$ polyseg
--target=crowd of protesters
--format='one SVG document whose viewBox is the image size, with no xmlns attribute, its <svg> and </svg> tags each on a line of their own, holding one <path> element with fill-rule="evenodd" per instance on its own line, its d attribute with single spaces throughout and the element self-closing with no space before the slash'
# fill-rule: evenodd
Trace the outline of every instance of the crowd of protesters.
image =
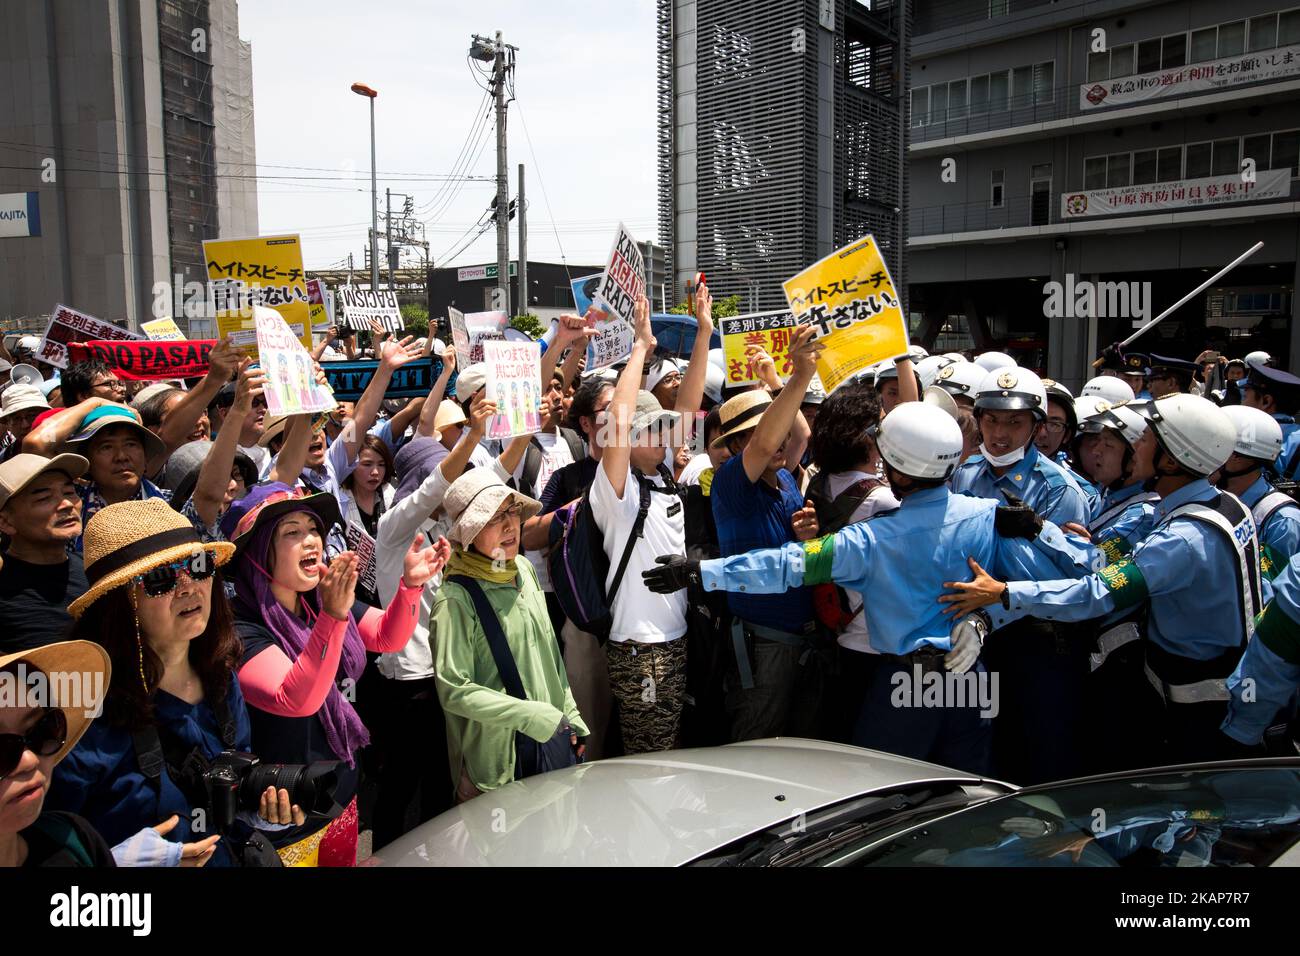
<svg viewBox="0 0 1300 956">
<path fill-rule="evenodd" d="M 530 775 L 584 760 L 788 735 L 851 743 L 1025 784 L 1108 770 L 1293 749 L 1295 699 L 1300 677 L 1300 508 L 1292 495 L 1300 465 L 1300 381 L 1259 352 L 1239 360 L 1204 352 L 1194 362 L 1109 348 L 1079 396 L 999 352 L 910 355 L 872 367 L 826 394 L 816 372 L 824 344 L 798 326 L 778 359 L 751 345 L 739 385 L 729 385 L 703 284 L 691 302 L 698 327 L 689 356 L 659 351 L 644 298 L 637 303 L 631 355 L 611 368 L 583 370 L 591 328 L 577 315 L 560 318 L 543 343 L 541 430 L 492 442 L 486 365 L 458 368 L 455 348 L 373 332 L 368 349 L 331 329 L 313 359 L 372 359 L 375 373 L 359 398 L 323 415 L 267 416 L 266 372 L 226 341 L 213 347 L 206 376 L 182 382 L 132 382 L 97 360 L 52 370 L 22 341 L 0 363 L 0 545 L 0 681 L 76 672 L 105 688 L 99 715 L 55 698 L 31 705 L 0 695 L 0 865 L 354 866 L 363 830 L 379 848 L 443 810 Z M 437 353 L 442 371 L 423 398 L 386 398 L 395 371 Z M 231 778 L 266 782 L 223 808 L 212 794 Z M 272 764 L 301 769 L 300 780 L 260 772 Z M 359 531 L 375 543 L 371 557 L 348 546 Z"/>
</svg>

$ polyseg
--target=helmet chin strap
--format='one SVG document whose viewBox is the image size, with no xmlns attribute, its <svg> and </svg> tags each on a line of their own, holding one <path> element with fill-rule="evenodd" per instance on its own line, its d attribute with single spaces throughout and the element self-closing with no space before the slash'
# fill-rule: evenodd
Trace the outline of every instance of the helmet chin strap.
<svg viewBox="0 0 1300 956">
<path fill-rule="evenodd" d="M 1231 480 L 1262 469 L 1264 463 L 1257 463 L 1238 470 L 1229 470 L 1225 464 L 1220 470 L 1220 476 L 1222 480 Z"/>
</svg>

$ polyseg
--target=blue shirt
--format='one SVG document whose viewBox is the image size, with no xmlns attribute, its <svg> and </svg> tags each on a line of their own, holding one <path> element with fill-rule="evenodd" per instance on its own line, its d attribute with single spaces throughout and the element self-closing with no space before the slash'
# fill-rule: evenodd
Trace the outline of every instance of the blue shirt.
<svg viewBox="0 0 1300 956">
<path fill-rule="evenodd" d="M 164 769 L 157 785 L 151 784 L 138 767 L 131 733 L 101 716 L 94 720 L 79 742 L 55 768 L 45 808 L 69 811 L 85 817 L 110 845 L 116 845 L 144 828 L 155 826 L 175 814 L 180 818 L 165 839 L 185 844 L 214 834 L 215 823 L 208 833 L 193 832 L 192 804 Z M 186 750 L 197 747 L 209 760 L 225 749 L 215 715 L 207 702 L 192 705 L 159 689 L 154 696 L 155 722 L 162 733 L 182 742 Z M 236 725 L 234 750 L 249 752 L 251 743 L 249 718 L 236 677 L 231 676 L 227 701 Z M 223 838 L 208 865 L 233 865 Z"/>
<path fill-rule="evenodd" d="M 1008 584 L 1009 613 L 996 605 L 988 609 L 997 626 L 1027 615 L 1054 620 L 1079 621 L 1106 616 L 1125 607 L 1131 593 L 1149 602 L 1148 639 L 1169 653 L 1197 660 L 1211 660 L 1242 644 L 1244 613 L 1238 598 L 1240 573 L 1236 549 L 1218 529 L 1200 521 L 1179 520 L 1159 526 L 1137 546 L 1129 559 L 1141 574 L 1133 577 L 1129 564 L 1120 564 L 1079 580 L 1038 581 L 1024 580 Z M 1161 519 L 1183 504 L 1212 501 L 1219 492 L 1204 479 L 1197 479 L 1161 501 L 1156 512 Z M 1269 598 L 1268 584 L 1264 581 L 1262 602 Z M 1128 567 L 1130 573 L 1115 573 Z"/>
<path fill-rule="evenodd" d="M 1261 572 L 1271 580 L 1300 549 L 1300 506 L 1293 502 L 1278 507 L 1256 531 L 1261 544 Z M 1252 510 L 1274 488 L 1262 475 L 1238 496 Z"/>
<path fill-rule="evenodd" d="M 80 555 L 83 551 L 84 529 L 94 515 L 108 504 L 100 491 L 99 486 L 91 479 L 77 485 L 82 502 L 82 517 L 83 535 L 79 535 L 72 544 L 71 550 Z M 171 490 L 160 488 L 142 476 L 136 495 L 131 500 L 143 501 L 152 498 L 159 498 L 170 503 L 173 494 Z"/>
<path fill-rule="evenodd" d="M 1145 500 L 1143 483 L 1139 482 L 1114 491 L 1108 491 L 1103 497 L 1100 509 L 1089 526 L 1095 545 L 1105 552 L 1109 563 L 1113 563 L 1130 554 L 1140 541 L 1147 536 L 1156 524 L 1158 499 Z M 1106 513 L 1105 521 L 1097 520 Z"/>
<path fill-rule="evenodd" d="M 868 596 L 863 609 L 872 648 L 883 653 L 905 655 L 926 644 L 948 650 L 953 620 L 945 616 L 938 600 L 946 582 L 971 579 L 967 558 L 972 557 L 990 572 L 1019 577 L 1084 574 L 1100 563 L 1100 552 L 1066 539 L 1059 529 L 1047 522 L 1035 540 L 999 537 L 993 527 L 998 501 L 953 494 L 945 486 L 916 492 L 903 498 L 900 507 L 819 539 L 700 563 L 705 589 L 777 595 L 804 584 L 831 581 Z"/>
<path fill-rule="evenodd" d="M 1031 442 L 1022 460 L 1014 464 L 999 478 L 982 454 L 975 454 L 958 468 L 951 479 L 952 492 L 977 497 L 1005 500 L 1005 493 L 1016 495 L 1044 519 L 1060 525 L 1070 522 L 1086 525 L 1089 518 L 1089 504 L 1083 491 L 1062 467 L 1039 453 Z"/>
<path fill-rule="evenodd" d="M 1249 642 L 1241 661 L 1226 683 L 1231 696 L 1222 730 L 1231 737 L 1245 744 L 1257 744 L 1282 709 L 1288 707 L 1300 686 L 1300 555 L 1294 555 L 1272 583 L 1273 601 L 1261 618 L 1255 639 Z"/>
<path fill-rule="evenodd" d="M 1297 453 L 1300 449 L 1300 426 L 1283 424 L 1283 445 L 1275 464 L 1275 470 L 1278 475 L 1289 480 L 1294 477 L 1288 473 L 1297 462 Z"/>
<path fill-rule="evenodd" d="M 803 506 L 804 500 L 790 472 L 782 468 L 778 473 L 779 492 L 761 479 L 751 482 L 744 468 L 743 454 L 727 459 L 715 472 L 710 494 L 721 556 L 725 557 L 759 549 L 779 547 L 795 539 L 791 523 L 791 516 Z M 795 587 L 788 594 L 733 593 L 728 595 L 728 603 L 733 614 L 747 622 L 793 633 L 801 633 L 814 616 L 810 588 Z"/>
</svg>

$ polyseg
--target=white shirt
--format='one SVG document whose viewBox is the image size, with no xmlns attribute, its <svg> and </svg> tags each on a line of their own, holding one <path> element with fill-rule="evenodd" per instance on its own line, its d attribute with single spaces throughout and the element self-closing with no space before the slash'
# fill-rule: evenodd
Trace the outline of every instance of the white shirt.
<svg viewBox="0 0 1300 956">
<path fill-rule="evenodd" d="M 677 480 L 679 485 L 683 486 L 698 485 L 703 472 L 712 467 L 712 462 L 708 454 L 700 454 L 692 457 L 683 470 L 681 475 Z"/>
<path fill-rule="evenodd" d="M 846 524 L 852 524 L 864 521 L 877 514 L 897 508 L 901 504 L 886 485 L 872 490 L 859 504 Z M 858 612 L 844 632 L 837 637 L 838 644 L 848 649 L 865 653 L 879 653 L 871 648 L 864 614 Z M 831 474 L 827 482 L 827 489 L 833 497 L 837 497 L 852 485 L 864 479 L 878 476 L 856 471 Z M 862 608 L 864 598 L 860 592 L 845 588 L 850 609 Z"/>
<path fill-rule="evenodd" d="M 553 472 L 574 461 L 568 444 L 557 431 L 551 433 L 539 432 L 533 436 L 541 448 L 542 458 L 536 480 L 532 488 L 519 488 L 521 492 L 539 500 Z M 552 591 L 545 553 L 539 550 L 525 550 L 525 556 L 533 566 L 543 591 Z M 521 480 L 528 457 L 526 452 L 516 467 L 513 477 L 517 485 Z"/>
<path fill-rule="evenodd" d="M 651 493 L 650 505 L 642 535 L 635 543 L 612 607 L 613 617 L 610 640 L 616 642 L 664 643 L 685 635 L 687 600 L 685 590 L 666 595 L 650 592 L 642 580 L 642 572 L 656 566 L 655 559 L 660 555 L 685 553 L 685 531 L 684 508 L 676 494 Z M 617 498 L 603 466 L 598 468 L 589 494 L 593 515 L 604 536 L 604 549 L 610 563 L 606 586 L 607 590 L 612 583 L 639 509 L 640 487 L 629 466 L 622 498 Z M 661 478 L 656 474 L 654 484 L 664 487 Z"/>
</svg>

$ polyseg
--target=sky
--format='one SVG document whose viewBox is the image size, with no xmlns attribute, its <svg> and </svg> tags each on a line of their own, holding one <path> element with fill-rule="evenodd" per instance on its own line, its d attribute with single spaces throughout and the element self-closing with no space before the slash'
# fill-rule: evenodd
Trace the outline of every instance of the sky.
<svg viewBox="0 0 1300 956">
<path fill-rule="evenodd" d="M 505 43 L 517 46 L 515 92 L 507 118 L 510 195 L 516 195 L 518 163 L 525 163 L 529 260 L 599 265 L 607 255 L 620 219 L 638 240 L 657 239 L 655 55 L 654 0 L 475 0 L 469 3 L 446 0 L 243 0 L 239 5 L 239 35 L 252 44 L 260 234 L 300 233 L 308 269 L 345 264 L 349 252 L 362 269 L 371 211 L 369 101 L 349 90 L 355 81 L 376 89 L 377 170 L 381 218 L 387 188 L 413 196 L 417 218 L 424 221 L 434 265 L 455 267 L 496 261 L 495 228 L 468 244 L 475 225 L 495 196 L 495 129 L 480 75 L 466 63 L 471 36 L 503 32 Z M 454 171 L 486 178 L 482 181 L 450 182 L 438 178 Z M 517 256 L 517 221 L 511 221 L 511 259 Z M 474 125 L 486 108 L 488 121 Z"/>
</svg>

